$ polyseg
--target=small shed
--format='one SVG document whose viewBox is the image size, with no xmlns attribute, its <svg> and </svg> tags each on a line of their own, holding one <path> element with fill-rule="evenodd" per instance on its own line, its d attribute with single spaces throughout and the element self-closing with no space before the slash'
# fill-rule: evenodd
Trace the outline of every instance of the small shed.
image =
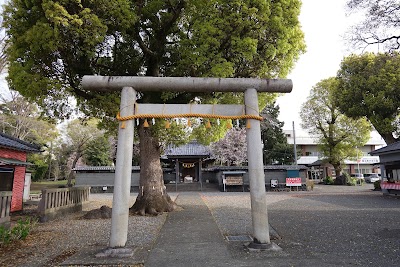
<svg viewBox="0 0 400 267">
<path fill-rule="evenodd" d="M 23 199 L 24 189 L 26 170 L 27 166 L 33 165 L 27 161 L 27 153 L 36 153 L 40 152 L 40 147 L 34 144 L 29 143 L 2 133 L 0 133 L 0 191 L 5 191 L 12 192 L 11 208 L 10 212 L 18 211 L 23 209 Z"/>
<path fill-rule="evenodd" d="M 379 156 L 380 162 L 381 173 L 382 177 L 381 184 L 382 192 L 385 194 L 396 194 L 396 195 L 400 194 L 400 141 L 394 143 L 373 151 L 368 154 L 373 155 Z"/>
</svg>

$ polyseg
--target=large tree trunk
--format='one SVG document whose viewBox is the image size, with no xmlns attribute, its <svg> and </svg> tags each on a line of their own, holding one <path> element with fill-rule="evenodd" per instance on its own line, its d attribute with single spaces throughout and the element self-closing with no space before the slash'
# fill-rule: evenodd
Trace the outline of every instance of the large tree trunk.
<svg viewBox="0 0 400 267">
<path fill-rule="evenodd" d="M 388 145 L 396 142 L 397 141 L 399 140 L 395 138 L 392 133 L 380 133 L 382 137 L 387 144 Z"/>
<path fill-rule="evenodd" d="M 335 172 L 335 176 L 338 177 L 342 174 L 342 167 L 340 163 L 336 162 L 337 163 L 331 163 L 334 168 Z"/>
<path fill-rule="evenodd" d="M 140 149 L 140 174 L 139 193 L 135 203 L 130 209 L 130 212 L 134 214 L 144 215 L 148 214 L 155 215 L 165 212 L 169 212 L 174 210 L 176 206 L 167 193 L 163 181 L 163 173 L 160 161 L 160 146 L 157 138 L 152 136 L 151 128 L 144 128 L 142 123 L 139 127 Z"/>
<path fill-rule="evenodd" d="M 72 181 L 75 177 L 73 169 L 74 169 L 78 161 L 82 155 L 82 153 L 80 152 L 76 152 L 71 168 L 70 172 L 69 172 L 67 184 L 68 187 L 72 187 Z"/>
</svg>

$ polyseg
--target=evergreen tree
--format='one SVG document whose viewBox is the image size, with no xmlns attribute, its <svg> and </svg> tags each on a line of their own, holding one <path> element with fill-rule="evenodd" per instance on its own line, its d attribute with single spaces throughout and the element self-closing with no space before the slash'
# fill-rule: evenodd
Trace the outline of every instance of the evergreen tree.
<svg viewBox="0 0 400 267">
<path fill-rule="evenodd" d="M 392 53 L 366 53 L 359 55 L 350 55 L 342 60 L 337 76 L 338 81 L 338 85 L 333 93 L 339 109 L 349 117 L 357 119 L 358 118 L 366 117 L 386 142 L 388 144 L 398 141 L 400 132 L 399 110 L 400 104 L 400 55 L 397 51 Z"/>
<path fill-rule="evenodd" d="M 282 129 L 285 123 L 278 120 L 279 112 L 279 106 L 274 103 L 267 105 L 261 114 L 264 119 L 261 125 L 261 130 L 263 145 L 263 150 L 264 164 L 267 165 L 276 164 L 280 165 L 285 164 L 292 164 L 294 161 L 294 152 L 293 145 L 287 144 L 287 139 Z"/>
<path fill-rule="evenodd" d="M 112 159 L 110 157 L 110 145 L 107 138 L 103 135 L 96 137 L 89 141 L 83 153 L 85 162 L 87 165 L 96 166 L 107 166 L 111 164 L 112 163 Z"/>
<path fill-rule="evenodd" d="M 181 0 L 161 1 L 157 0 L 143 1 L 116 0 L 80 1 L 69 0 L 57 1 L 44 0 L 38 1 L 10 0 L 5 7 L 4 24 L 9 38 L 8 57 L 10 61 L 9 74 L 9 85 L 39 104 L 49 116 L 66 117 L 73 111 L 68 101 L 70 96 L 75 97 L 80 110 L 86 114 L 103 118 L 103 122 L 113 121 L 119 107 L 119 93 L 102 93 L 86 91 L 80 85 L 81 77 L 88 74 L 109 75 L 153 76 L 232 77 L 282 78 L 286 76 L 305 48 L 303 35 L 298 19 L 301 4 L 299 0 L 258 1 L 242 0 Z M 141 214 L 154 214 L 172 210 L 174 206 L 164 188 L 159 157 L 162 146 L 166 141 L 162 139 L 165 129 L 159 131 L 157 127 L 144 128 L 142 122 L 138 129 L 140 143 L 141 159 L 140 192 L 131 211 Z M 139 101 L 146 103 L 187 103 L 198 100 L 202 103 L 236 103 L 243 100 L 242 94 L 205 94 L 158 92 L 140 93 Z M 264 94 L 259 96 L 262 104 L 276 97 Z"/>
</svg>

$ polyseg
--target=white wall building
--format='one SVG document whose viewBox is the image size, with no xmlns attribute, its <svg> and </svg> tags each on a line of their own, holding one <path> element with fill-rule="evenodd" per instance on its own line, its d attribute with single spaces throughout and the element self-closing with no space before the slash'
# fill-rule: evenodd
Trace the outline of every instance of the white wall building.
<svg viewBox="0 0 400 267">
<path fill-rule="evenodd" d="M 379 156 L 370 156 L 368 153 L 381 147 L 386 144 L 381 136 L 374 130 L 371 134 L 370 140 L 360 149 L 362 152 L 357 159 L 351 159 L 345 160 L 345 164 L 344 171 L 350 174 L 353 173 L 380 173 L 379 166 Z M 303 130 L 295 130 L 295 141 L 294 138 L 293 130 L 283 130 L 287 138 L 288 143 L 292 144 L 296 143 L 297 149 L 301 154 L 297 161 L 298 165 L 318 166 L 317 161 L 322 160 L 322 156 L 318 150 L 317 145 L 317 140 L 309 135 L 308 133 Z M 332 170 L 327 170 L 327 175 L 333 176 Z"/>
</svg>

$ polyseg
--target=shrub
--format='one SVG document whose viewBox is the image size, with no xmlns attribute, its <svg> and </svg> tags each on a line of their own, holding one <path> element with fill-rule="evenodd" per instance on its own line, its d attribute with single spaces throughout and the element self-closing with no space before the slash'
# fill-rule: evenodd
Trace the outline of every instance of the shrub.
<svg viewBox="0 0 400 267">
<path fill-rule="evenodd" d="M 330 185 L 334 184 L 334 181 L 332 177 L 331 176 L 327 176 L 324 180 L 324 184 L 329 185 Z"/>
<path fill-rule="evenodd" d="M 41 161 L 36 161 L 35 164 L 36 164 L 35 169 L 32 176 L 32 181 L 39 181 L 43 180 L 46 176 L 46 174 L 48 170 L 48 166 L 45 162 Z"/>
<path fill-rule="evenodd" d="M 347 185 L 351 186 L 355 186 L 357 183 L 357 178 L 349 177 L 347 181 Z"/>
<path fill-rule="evenodd" d="M 344 173 L 339 176 L 338 175 L 334 181 L 334 184 L 337 185 L 346 185 L 348 180 L 350 177 L 351 176 L 347 173 Z"/>
<path fill-rule="evenodd" d="M 28 218 L 25 220 L 18 220 L 17 224 L 12 228 L 10 229 L 5 228 L 4 226 L 0 226 L 0 246 L 2 246 L 6 245 L 15 240 L 25 239 L 29 234 L 36 224 L 37 220 L 35 219 Z"/>
<path fill-rule="evenodd" d="M 10 239 L 11 237 L 10 230 L 5 227 L 6 226 L 1 225 L 0 228 L 0 246 L 5 245 L 3 244 L 7 244 L 11 241 Z"/>
<path fill-rule="evenodd" d="M 374 190 L 381 190 L 381 184 L 380 186 L 381 182 L 380 180 L 376 181 L 374 183 Z"/>
</svg>

